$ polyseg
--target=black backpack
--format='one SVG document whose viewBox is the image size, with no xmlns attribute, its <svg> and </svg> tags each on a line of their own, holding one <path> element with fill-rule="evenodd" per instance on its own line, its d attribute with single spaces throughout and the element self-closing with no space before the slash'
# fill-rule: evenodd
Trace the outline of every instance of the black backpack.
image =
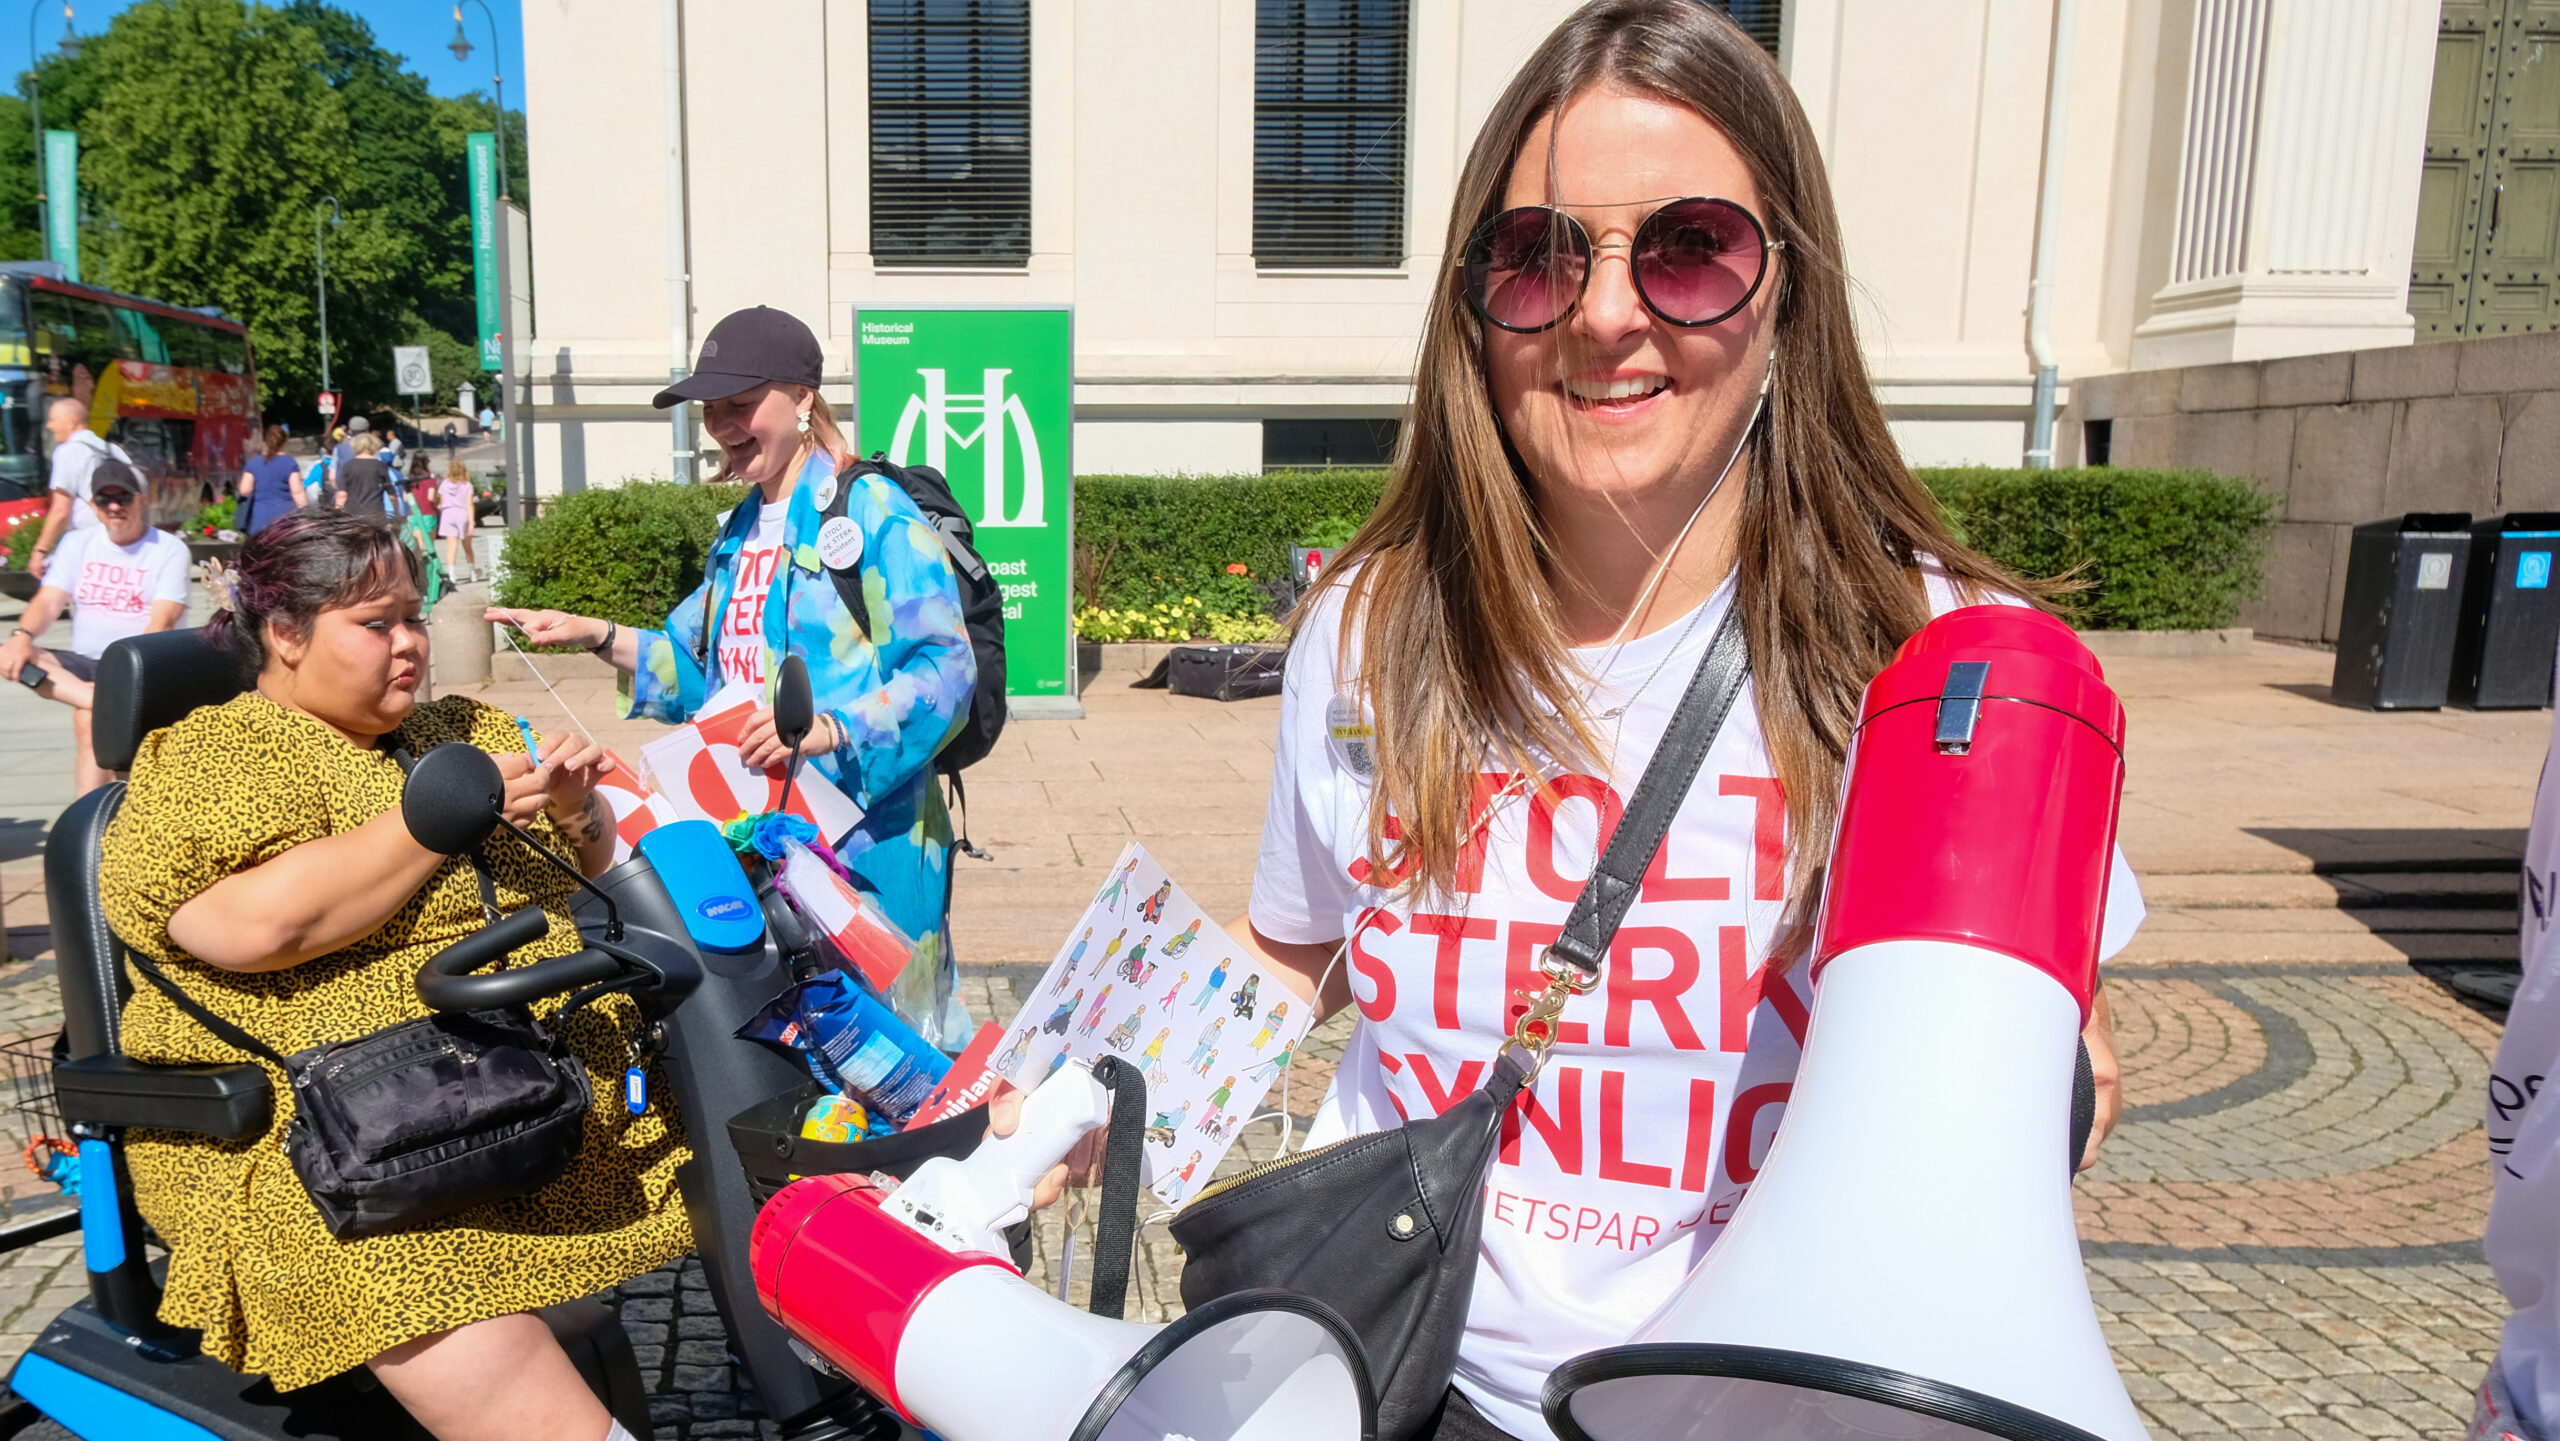
<svg viewBox="0 0 2560 1441">
<path fill-rule="evenodd" d="M 953 777 L 991 752 L 1007 720 L 1004 633 L 1004 599 L 999 582 L 974 547 L 974 526 L 939 471 L 927 466 L 900 466 L 887 461 L 884 453 L 875 453 L 867 460 L 856 460 L 839 473 L 837 492 L 821 513 L 823 519 L 845 515 L 854 479 L 876 473 L 890 478 L 912 500 L 941 537 L 958 582 L 963 620 L 976 662 L 977 682 L 967 719 L 938 752 L 934 763 L 941 773 Z M 826 570 L 865 636 L 871 635 L 871 625 L 857 570 Z"/>
</svg>

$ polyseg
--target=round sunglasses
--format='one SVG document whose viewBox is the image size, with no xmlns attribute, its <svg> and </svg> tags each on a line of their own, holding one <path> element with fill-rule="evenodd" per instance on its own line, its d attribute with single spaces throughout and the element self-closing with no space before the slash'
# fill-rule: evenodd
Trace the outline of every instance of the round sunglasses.
<svg viewBox="0 0 2560 1441">
<path fill-rule="evenodd" d="M 1765 275 L 1768 255 L 1786 242 L 1769 240 L 1759 220 L 1743 206 L 1722 198 L 1688 197 L 1665 201 L 1639 224 L 1631 244 L 1598 246 L 1580 222 L 1560 209 L 1538 204 L 1496 213 L 1471 233 L 1462 262 L 1465 294 L 1472 309 L 1487 323 L 1515 333 L 1538 333 L 1561 323 L 1577 307 L 1587 287 L 1595 250 L 1626 249 L 1634 288 L 1647 309 L 1667 323 L 1684 327 L 1707 327 L 1730 317 L 1750 301 Z"/>
</svg>

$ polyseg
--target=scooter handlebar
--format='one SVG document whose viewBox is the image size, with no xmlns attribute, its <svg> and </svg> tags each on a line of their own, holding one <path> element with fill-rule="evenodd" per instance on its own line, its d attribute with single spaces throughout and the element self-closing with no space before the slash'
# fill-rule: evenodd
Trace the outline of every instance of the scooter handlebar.
<svg viewBox="0 0 2560 1441">
<path fill-rule="evenodd" d="M 420 998 L 437 1011 L 475 1011 L 520 1005 L 622 975 L 624 966 L 616 958 L 593 948 L 486 975 L 469 974 L 547 935 L 551 918 L 540 906 L 527 906 L 441 950 L 422 967 L 415 982 Z"/>
</svg>

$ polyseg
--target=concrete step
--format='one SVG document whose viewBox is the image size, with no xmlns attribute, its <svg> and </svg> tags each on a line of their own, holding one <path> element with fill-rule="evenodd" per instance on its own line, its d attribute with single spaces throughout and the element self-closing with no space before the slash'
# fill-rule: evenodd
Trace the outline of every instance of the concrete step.
<svg viewBox="0 0 2560 1441">
<path fill-rule="evenodd" d="M 2256 873 L 2146 874 L 2140 879 L 2146 901 L 2154 908 L 2237 908 L 2298 910 L 2406 908 L 2432 910 L 2473 909 L 2512 911 L 2517 902 L 2518 878 L 2515 871 L 2365 871 L 2338 874 Z"/>
<path fill-rule="evenodd" d="M 2379 933 L 2357 925 L 2335 930 L 2280 929 L 2229 929 L 2213 926 L 2180 926 L 2178 912 L 2152 917 L 2163 924 L 2146 923 L 2114 963 L 2148 965 L 2213 964 L 2272 964 L 2315 965 L 2349 963 L 2476 962 L 2512 966 L 2518 954 L 2515 931 L 2436 931 Z"/>
</svg>

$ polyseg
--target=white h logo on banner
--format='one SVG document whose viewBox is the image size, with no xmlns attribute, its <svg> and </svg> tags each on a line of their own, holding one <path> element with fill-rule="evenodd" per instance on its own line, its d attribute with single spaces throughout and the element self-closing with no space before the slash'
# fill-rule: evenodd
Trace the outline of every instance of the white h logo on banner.
<svg viewBox="0 0 2560 1441">
<path fill-rule="evenodd" d="M 912 447 L 920 420 L 925 424 L 922 463 L 951 476 L 946 457 L 952 443 L 966 449 L 985 441 L 980 451 L 983 470 L 983 504 L 979 527 L 1040 526 L 1044 521 L 1042 457 L 1023 399 L 1005 394 L 1004 383 L 1010 369 L 984 369 L 981 393 L 950 394 L 944 368 L 918 368 L 924 391 L 910 396 L 897 425 L 889 451 L 891 461 L 901 466 L 915 463 Z M 1019 507 L 1008 513 L 1005 504 L 1008 426 L 1022 456 L 1023 482 Z M 978 424 L 964 434 L 950 423 L 953 416 L 979 416 Z"/>
</svg>

